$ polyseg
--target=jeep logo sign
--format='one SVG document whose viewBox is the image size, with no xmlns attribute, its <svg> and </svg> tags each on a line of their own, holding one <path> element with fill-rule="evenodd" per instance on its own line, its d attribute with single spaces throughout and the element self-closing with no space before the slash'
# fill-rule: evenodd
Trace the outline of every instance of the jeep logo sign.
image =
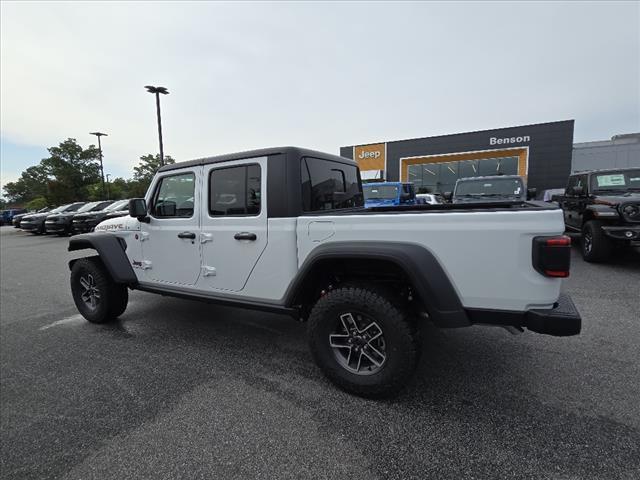
<svg viewBox="0 0 640 480">
<path fill-rule="evenodd" d="M 358 164 L 361 171 L 366 171 L 373 170 L 380 171 L 385 169 L 385 161 L 386 143 L 381 143 L 379 144 L 374 144 L 358 146 L 354 147 L 353 158 Z"/>
<path fill-rule="evenodd" d="M 490 145 L 497 145 L 508 144 L 523 143 L 530 142 L 530 136 L 526 135 L 525 136 L 511 137 L 503 138 L 491 137 L 489 141 Z"/>
<path fill-rule="evenodd" d="M 361 151 L 357 158 L 359 159 L 372 158 L 378 158 L 382 155 L 381 152 L 377 151 L 373 152 Z"/>
</svg>

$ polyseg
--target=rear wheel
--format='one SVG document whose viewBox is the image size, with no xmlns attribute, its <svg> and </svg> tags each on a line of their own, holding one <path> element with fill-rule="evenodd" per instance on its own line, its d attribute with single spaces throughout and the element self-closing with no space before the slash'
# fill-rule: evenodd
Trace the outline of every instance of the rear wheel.
<svg viewBox="0 0 640 480">
<path fill-rule="evenodd" d="M 604 233 L 601 227 L 602 223 L 595 220 L 590 220 L 585 223 L 582 230 L 582 254 L 585 261 L 590 262 L 601 262 L 605 261 L 611 256 L 613 249 L 613 243 Z"/>
<path fill-rule="evenodd" d="M 378 291 L 364 287 L 344 287 L 329 292 L 318 301 L 311 311 L 308 328 L 310 349 L 316 362 L 326 376 L 334 383 L 348 392 L 367 397 L 384 397 L 394 395 L 402 389 L 414 372 L 419 356 L 419 343 L 416 331 L 405 310 L 391 303 L 388 297 Z"/>
<path fill-rule="evenodd" d="M 128 300 L 128 292 L 126 286 L 114 282 L 98 258 L 85 258 L 75 261 L 71 271 L 71 287 L 74 303 L 84 318 L 93 323 L 104 323 L 116 318 L 125 311 Z"/>
</svg>

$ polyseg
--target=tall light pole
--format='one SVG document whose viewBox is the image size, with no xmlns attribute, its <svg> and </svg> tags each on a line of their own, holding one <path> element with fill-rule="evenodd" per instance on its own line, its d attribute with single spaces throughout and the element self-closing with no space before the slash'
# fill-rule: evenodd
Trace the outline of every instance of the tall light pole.
<svg viewBox="0 0 640 480">
<path fill-rule="evenodd" d="M 106 174 L 106 181 L 107 191 L 107 195 L 106 199 L 109 200 L 110 198 L 109 178 L 112 175 L 110 174 Z"/>
<path fill-rule="evenodd" d="M 162 167 L 164 164 L 164 158 L 163 149 L 162 132 L 161 119 L 160 104 L 159 95 L 161 94 L 165 95 L 169 93 L 166 87 L 158 87 L 149 85 L 145 86 L 146 90 L 150 93 L 155 94 L 156 100 L 157 115 L 158 131 L 159 138 L 160 156 L 160 162 Z"/>
<path fill-rule="evenodd" d="M 105 195 L 105 183 L 103 165 L 103 156 L 101 146 L 101 142 L 100 138 L 103 136 L 109 136 L 105 133 L 97 132 L 90 132 L 91 135 L 95 135 L 97 137 L 98 141 L 99 150 L 100 164 L 101 175 L 102 191 L 102 196 L 104 199 Z"/>
</svg>

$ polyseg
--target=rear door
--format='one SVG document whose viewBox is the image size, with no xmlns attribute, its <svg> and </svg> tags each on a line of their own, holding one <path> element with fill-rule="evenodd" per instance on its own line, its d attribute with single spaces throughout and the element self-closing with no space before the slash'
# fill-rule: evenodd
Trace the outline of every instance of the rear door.
<svg viewBox="0 0 640 480">
<path fill-rule="evenodd" d="M 205 291 L 227 291 L 238 292 L 243 289 L 255 265 L 267 246 L 268 238 L 266 200 L 267 156 L 204 166 L 203 172 L 201 224 L 202 264 L 202 275 L 198 284 L 199 288 Z"/>
</svg>

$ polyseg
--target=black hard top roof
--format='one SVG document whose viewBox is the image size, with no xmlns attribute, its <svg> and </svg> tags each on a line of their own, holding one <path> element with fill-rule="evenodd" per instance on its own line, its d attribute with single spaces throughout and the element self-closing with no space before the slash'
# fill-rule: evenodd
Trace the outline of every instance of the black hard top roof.
<svg viewBox="0 0 640 480">
<path fill-rule="evenodd" d="M 308 149 L 290 146 L 276 147 L 246 151 L 228 154 L 185 161 L 163 166 L 157 171 L 161 172 L 185 168 L 189 167 L 229 161 L 270 156 L 281 154 L 291 154 L 292 156 L 303 157 L 307 156 L 312 157 L 330 160 L 354 166 L 358 166 L 356 162 L 350 159 L 334 155 Z"/>
</svg>

